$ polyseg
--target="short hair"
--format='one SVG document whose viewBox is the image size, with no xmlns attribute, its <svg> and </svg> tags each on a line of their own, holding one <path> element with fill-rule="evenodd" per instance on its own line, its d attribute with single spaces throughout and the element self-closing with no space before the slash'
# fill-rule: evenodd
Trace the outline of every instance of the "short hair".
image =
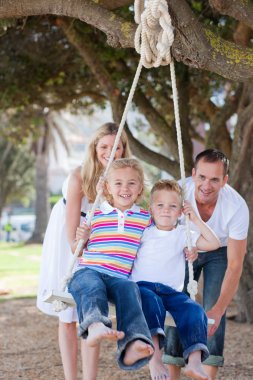
<svg viewBox="0 0 253 380">
<path fill-rule="evenodd" d="M 180 198 L 181 204 L 183 201 L 183 190 L 179 184 L 175 180 L 161 179 L 154 184 L 151 190 L 151 198 L 150 202 L 152 202 L 152 198 L 154 193 L 157 191 L 165 190 L 169 192 L 174 192 L 178 194 Z"/>
<path fill-rule="evenodd" d="M 130 168 L 134 169 L 137 173 L 139 178 L 142 189 L 141 193 L 137 199 L 139 201 L 141 198 L 144 192 L 144 171 L 140 163 L 137 159 L 131 158 L 119 158 L 121 159 L 114 160 L 111 164 L 108 170 L 107 175 L 105 179 L 106 182 L 108 182 L 108 177 L 109 179 L 110 175 L 114 170 L 126 168 Z M 105 192 L 106 198 L 107 196 L 106 192 Z"/>
<path fill-rule="evenodd" d="M 228 174 L 229 168 L 229 160 L 225 155 L 225 154 L 220 151 L 216 149 L 208 149 L 199 153 L 196 157 L 194 163 L 194 168 L 197 169 L 197 166 L 200 160 L 202 160 L 205 162 L 213 163 L 217 162 L 221 162 L 223 164 L 224 172 L 224 177 Z"/>
</svg>

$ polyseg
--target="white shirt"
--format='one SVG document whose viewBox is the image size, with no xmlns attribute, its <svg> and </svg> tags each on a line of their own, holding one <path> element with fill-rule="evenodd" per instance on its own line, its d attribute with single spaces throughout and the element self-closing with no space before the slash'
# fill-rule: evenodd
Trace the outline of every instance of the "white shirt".
<svg viewBox="0 0 253 380">
<path fill-rule="evenodd" d="M 159 230 L 156 226 L 153 225 L 145 229 L 141 240 L 141 244 L 136 257 L 130 279 L 136 282 L 139 281 L 144 281 L 161 283 L 169 286 L 179 291 L 183 290 L 185 274 L 185 258 L 183 250 L 187 245 L 185 226 L 179 225 L 174 229 L 170 231 Z M 196 232 L 192 232 L 192 245 L 195 245 L 200 235 Z"/>
<path fill-rule="evenodd" d="M 227 183 L 219 192 L 219 193 L 216 205 L 212 215 L 206 223 L 216 234 L 220 240 L 221 246 L 227 246 L 228 240 L 229 237 L 236 240 L 243 240 L 247 238 L 249 222 L 249 211 L 246 203 L 242 197 L 230 186 Z M 189 200 L 197 214 L 200 218 L 195 198 L 195 185 L 191 177 L 186 179 L 186 199 Z M 197 227 L 191 222 L 191 230 L 197 230 Z"/>
</svg>

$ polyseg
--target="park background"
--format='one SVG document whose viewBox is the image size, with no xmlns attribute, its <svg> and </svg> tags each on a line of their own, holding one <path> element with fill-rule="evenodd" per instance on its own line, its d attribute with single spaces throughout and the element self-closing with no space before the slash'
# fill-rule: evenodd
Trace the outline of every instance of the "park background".
<svg viewBox="0 0 253 380">
<path fill-rule="evenodd" d="M 12 301 L 18 288 L 27 296 L 34 296 L 39 263 L 40 247 L 33 244 L 42 242 L 51 207 L 59 196 L 63 180 L 74 166 L 82 162 L 85 143 L 94 129 L 104 122 L 113 119 L 119 124 L 139 58 L 133 48 L 134 34 L 136 27 L 133 17 L 133 2 L 125 0 L 80 1 L 77 6 L 74 1 L 49 3 L 36 0 L 32 2 L 21 0 L 17 2 L 7 1 L 0 5 L 0 195 L 0 214 L 2 228 L 14 212 L 29 212 L 30 216 L 22 219 L 15 231 L 11 232 L 13 240 L 29 240 L 25 246 L 2 243 L 0 268 L 1 308 L 1 334 L 5 344 L 0 347 L 7 359 L 2 368 L 4 378 L 9 375 L 11 380 L 20 375 L 8 371 L 9 358 L 16 355 L 15 351 L 9 350 L 8 336 L 12 309 L 17 322 L 22 318 L 20 307 L 14 302 L 23 302 L 21 309 L 28 310 L 31 317 L 27 323 L 22 319 L 23 342 L 28 336 L 36 340 L 36 328 L 32 323 L 32 317 L 40 318 L 34 307 L 34 300 L 24 301 Z M 190 174 L 194 155 L 203 147 L 215 147 L 227 154 L 231 161 L 230 182 L 246 200 L 252 217 L 253 147 L 253 1 L 225 1 L 167 0 L 175 35 L 172 52 L 175 59 L 186 174 Z M 134 155 L 145 163 L 145 170 L 150 183 L 163 175 L 179 179 L 179 166 L 169 66 L 149 70 L 143 69 L 125 127 Z M 248 355 L 252 355 L 252 346 L 248 343 L 253 320 L 253 263 L 252 230 L 250 228 L 247 252 L 242 277 L 233 308 L 233 334 L 239 338 L 228 346 L 236 356 L 227 363 L 230 368 L 240 360 L 243 364 L 237 378 L 247 379 L 244 369 L 253 375 Z M 47 326 L 56 322 L 40 319 L 38 323 Z M 26 368 L 21 366 L 23 379 L 28 379 Z M 21 347 L 12 329 L 17 350 Z M 57 334 L 55 324 L 48 336 Z M 1 231 L 2 240 L 6 239 L 6 232 Z M 34 351 L 34 347 L 29 340 L 31 347 L 29 353 Z"/>
</svg>

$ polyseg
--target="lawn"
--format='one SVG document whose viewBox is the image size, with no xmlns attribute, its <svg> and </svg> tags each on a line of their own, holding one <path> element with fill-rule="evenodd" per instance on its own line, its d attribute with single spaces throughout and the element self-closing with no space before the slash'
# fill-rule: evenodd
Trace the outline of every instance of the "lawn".
<svg viewBox="0 0 253 380">
<path fill-rule="evenodd" d="M 0 242 L 0 292 L 6 290 L 8 294 L 2 296 L 0 293 L 0 300 L 9 298 L 26 297 L 35 296 L 37 289 L 40 262 L 41 250 L 41 245 L 26 245 L 23 243 L 10 243 Z"/>
</svg>

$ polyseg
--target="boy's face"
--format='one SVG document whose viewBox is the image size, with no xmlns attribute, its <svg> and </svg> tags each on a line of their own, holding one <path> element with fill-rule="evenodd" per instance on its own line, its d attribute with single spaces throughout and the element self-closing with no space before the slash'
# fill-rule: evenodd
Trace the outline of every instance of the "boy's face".
<svg viewBox="0 0 253 380">
<path fill-rule="evenodd" d="M 156 227 L 161 230 L 172 230 L 175 226 L 179 217 L 181 214 L 181 199 L 179 195 L 174 191 L 162 190 L 158 190 L 153 193 L 150 208 L 151 214 L 154 220 Z"/>
</svg>

